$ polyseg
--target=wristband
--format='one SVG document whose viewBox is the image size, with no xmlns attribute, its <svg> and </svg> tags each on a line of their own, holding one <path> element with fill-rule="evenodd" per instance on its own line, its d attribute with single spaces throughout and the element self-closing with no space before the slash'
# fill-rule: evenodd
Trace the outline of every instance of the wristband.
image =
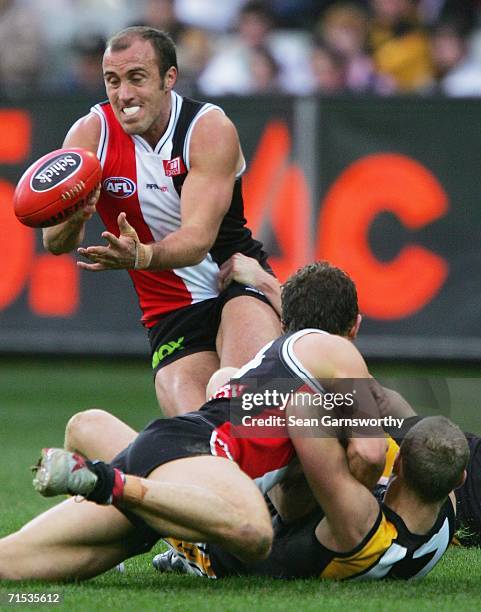
<svg viewBox="0 0 481 612">
<path fill-rule="evenodd" d="M 135 253 L 134 270 L 143 270 L 149 267 L 152 257 L 152 249 L 136 240 L 135 243 Z"/>
</svg>

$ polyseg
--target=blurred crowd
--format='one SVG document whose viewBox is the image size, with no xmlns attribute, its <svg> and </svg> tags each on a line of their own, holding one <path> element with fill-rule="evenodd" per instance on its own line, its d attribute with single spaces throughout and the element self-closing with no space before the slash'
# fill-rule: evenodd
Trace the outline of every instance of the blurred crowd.
<svg viewBox="0 0 481 612">
<path fill-rule="evenodd" d="M 135 0 L 0 0 L 0 95 L 14 97 L 41 91 L 103 93 L 101 61 L 106 39 L 117 30 L 130 25 L 149 25 L 169 32 L 177 44 L 180 73 L 178 89 L 183 94 L 204 96 L 284 93 L 298 95 L 321 94 L 429 95 L 436 93 L 451 96 L 481 96 L 481 0 Z"/>
</svg>

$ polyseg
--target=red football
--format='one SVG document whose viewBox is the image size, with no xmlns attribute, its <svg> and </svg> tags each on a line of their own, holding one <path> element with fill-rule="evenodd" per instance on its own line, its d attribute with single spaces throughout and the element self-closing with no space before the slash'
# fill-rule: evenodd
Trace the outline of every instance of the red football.
<svg viewBox="0 0 481 612">
<path fill-rule="evenodd" d="M 46 154 L 31 165 L 24 173 L 17 185 L 14 196 L 14 209 L 16 217 L 24 224 L 31 227 L 46 227 L 59 224 L 67 219 L 85 204 L 87 195 L 94 190 L 101 179 L 101 166 L 95 154 L 82 148 L 69 148 L 56 150 Z"/>
</svg>

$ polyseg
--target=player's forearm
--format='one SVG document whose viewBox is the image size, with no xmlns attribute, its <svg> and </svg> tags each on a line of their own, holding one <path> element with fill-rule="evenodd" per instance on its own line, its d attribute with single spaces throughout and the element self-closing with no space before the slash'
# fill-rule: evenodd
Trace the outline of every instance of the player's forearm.
<svg viewBox="0 0 481 612">
<path fill-rule="evenodd" d="M 281 290 L 279 281 L 269 273 L 263 271 L 264 273 L 257 284 L 256 282 L 255 287 L 265 295 L 278 315 L 280 316 L 281 312 Z"/>
<path fill-rule="evenodd" d="M 80 245 L 83 239 L 85 230 L 85 221 L 76 218 L 72 218 L 65 222 L 56 226 L 43 229 L 43 244 L 45 249 L 51 253 L 57 255 L 70 252 Z"/>
<path fill-rule="evenodd" d="M 190 228 L 181 228 L 181 229 L 169 235 L 161 241 L 149 244 L 140 244 L 138 250 L 138 262 L 137 269 L 156 270 L 163 270 L 187 267 L 199 264 L 206 256 L 211 246 L 211 241 L 206 239 L 198 229 Z"/>
</svg>

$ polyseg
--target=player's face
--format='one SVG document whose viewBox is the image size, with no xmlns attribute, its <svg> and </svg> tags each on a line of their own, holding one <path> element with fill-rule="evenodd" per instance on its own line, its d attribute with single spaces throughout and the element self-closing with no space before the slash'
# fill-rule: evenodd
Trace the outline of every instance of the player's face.
<svg viewBox="0 0 481 612">
<path fill-rule="evenodd" d="M 131 134 L 141 135 L 154 146 L 167 126 L 171 107 L 171 95 L 170 90 L 175 82 L 176 74 L 175 68 L 169 69 L 163 79 L 161 79 L 155 51 L 150 42 L 139 39 L 135 39 L 130 47 L 122 51 L 114 52 L 107 50 L 104 56 L 103 65 L 103 71 L 107 95 L 117 119 L 126 133 Z"/>
</svg>

